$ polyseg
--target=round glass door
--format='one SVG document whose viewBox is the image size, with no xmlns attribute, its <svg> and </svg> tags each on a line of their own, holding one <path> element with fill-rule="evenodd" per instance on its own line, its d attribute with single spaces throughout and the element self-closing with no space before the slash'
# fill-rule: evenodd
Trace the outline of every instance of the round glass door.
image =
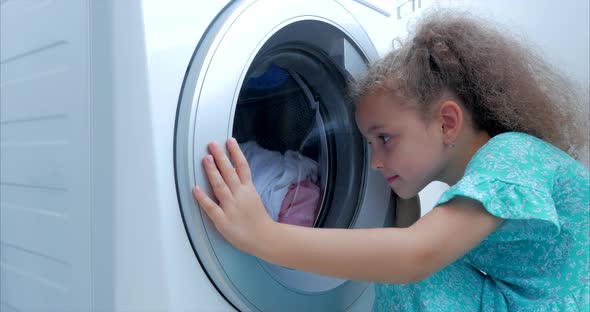
<svg viewBox="0 0 590 312">
<path fill-rule="evenodd" d="M 200 161 L 206 154 L 206 144 L 213 140 L 221 142 L 232 136 L 237 139 L 250 163 L 254 183 L 270 215 L 275 221 L 310 227 L 358 228 L 384 226 L 388 212 L 389 189 L 382 179 L 368 169 L 369 154 L 365 143 L 354 125 L 354 107 L 346 98 L 346 83 L 364 69 L 368 61 L 377 55 L 363 30 L 336 1 L 321 6 L 315 5 L 311 1 L 285 2 L 279 11 L 266 19 L 260 19 L 260 12 L 267 12 L 276 1 L 251 1 L 235 7 L 223 14 L 198 48 L 187 71 L 178 108 L 175 145 L 175 164 L 178 196 L 186 229 L 196 255 L 212 282 L 233 306 L 240 310 L 267 311 L 318 311 L 350 309 L 371 288 L 369 283 L 342 280 L 294 270 L 275 265 L 236 250 L 221 237 L 205 214 L 196 204 L 190 192 L 192 185 L 208 185 Z"/>
<path fill-rule="evenodd" d="M 275 221 L 310 227 L 349 227 L 353 220 L 363 183 L 363 172 L 364 142 L 351 121 L 354 117 L 352 108 L 345 100 L 346 78 L 323 52 L 303 44 L 288 44 L 271 48 L 253 62 L 240 91 L 234 116 L 233 135 L 241 145 L 251 166 L 254 182 L 267 208 L 269 214 Z M 290 27 L 297 27 L 301 25 L 295 24 Z"/>
</svg>

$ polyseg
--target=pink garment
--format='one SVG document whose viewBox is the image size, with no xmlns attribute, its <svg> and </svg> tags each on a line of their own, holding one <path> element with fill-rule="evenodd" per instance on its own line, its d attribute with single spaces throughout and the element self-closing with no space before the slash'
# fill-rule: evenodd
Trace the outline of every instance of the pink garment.
<svg viewBox="0 0 590 312">
<path fill-rule="evenodd" d="M 296 184 L 291 184 L 287 193 L 282 203 L 278 218 L 278 222 L 309 227 L 313 226 L 317 213 L 320 196 L 320 188 L 309 180 L 305 180 Z"/>
</svg>

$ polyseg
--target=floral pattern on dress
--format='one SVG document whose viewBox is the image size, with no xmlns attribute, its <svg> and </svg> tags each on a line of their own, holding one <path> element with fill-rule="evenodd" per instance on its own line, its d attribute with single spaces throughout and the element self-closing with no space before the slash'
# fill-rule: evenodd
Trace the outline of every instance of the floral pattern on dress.
<svg viewBox="0 0 590 312">
<path fill-rule="evenodd" d="M 511 132 L 495 136 L 477 151 L 468 165 L 463 178 L 443 194 L 436 205 L 444 204 L 459 195 L 479 200 L 490 214 L 504 219 L 503 223 L 488 237 L 454 264 L 415 284 L 403 285 L 377 284 L 374 311 L 590 311 L 589 241 L 590 235 L 590 181 L 588 169 L 559 149 L 535 137 L 521 133 Z"/>
</svg>

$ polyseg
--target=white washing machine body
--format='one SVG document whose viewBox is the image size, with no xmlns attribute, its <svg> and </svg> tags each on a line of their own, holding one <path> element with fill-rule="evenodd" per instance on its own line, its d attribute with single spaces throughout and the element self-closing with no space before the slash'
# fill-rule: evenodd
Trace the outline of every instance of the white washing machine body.
<svg viewBox="0 0 590 312">
<path fill-rule="evenodd" d="M 291 25 L 310 21 L 330 25 L 352 39 L 352 44 L 363 49 L 359 54 L 345 49 L 353 47 L 342 41 L 338 51 L 328 51 L 334 46 L 325 48 L 324 52 L 337 54 L 349 74 L 356 75 L 362 71 L 367 61 L 375 60 L 378 56 L 370 38 L 349 10 L 365 10 L 384 25 L 388 25 L 387 17 L 354 2 L 308 2 L 245 1 L 233 3 L 220 2 L 216 8 L 192 2 L 183 5 L 144 3 L 145 43 L 147 54 L 147 74 L 150 93 L 153 152 L 157 173 L 154 192 L 160 194 L 159 214 L 153 213 L 153 224 L 159 224 L 161 246 L 143 245 L 140 250 L 133 238 L 126 247 L 121 244 L 122 262 L 133 255 L 159 253 L 151 248 L 162 248 L 162 266 L 166 271 L 160 278 L 166 281 L 167 301 L 160 303 L 172 310 L 196 308 L 206 311 L 229 306 L 241 310 L 333 310 L 367 311 L 372 303 L 372 288 L 370 284 L 339 281 L 310 275 L 302 272 L 290 273 L 288 269 L 266 267 L 260 260 L 240 252 L 227 245 L 195 205 L 190 194 L 190 187 L 195 184 L 207 185 L 199 163 L 206 152 L 206 143 L 212 140 L 223 142 L 230 136 L 240 88 L 244 82 L 248 70 L 270 40 L 277 40 L 271 47 L 295 40 L 310 40 L 309 44 L 321 45 L 320 40 L 327 39 L 314 32 L 313 26 L 299 34 L 299 25 L 282 38 L 276 39 L 275 35 Z M 378 212 L 371 209 L 387 206 L 387 186 L 375 174 L 366 174 L 367 194 L 363 199 L 361 212 L 356 220 L 356 227 L 383 225 L 386 211 Z M 131 283 L 128 287 L 120 287 L 121 291 L 150 283 L 155 279 L 147 277 L 143 283 L 137 279 L 153 269 L 134 264 L 132 268 L 122 270 L 116 276 L 121 279 L 117 284 Z M 129 146 L 137 145 L 138 136 L 129 134 Z M 202 7 L 207 7 L 205 20 L 212 19 L 210 24 L 202 22 Z M 343 288 L 330 298 L 325 299 L 327 293 L 333 292 L 332 287 Z M 137 216 L 125 214 L 129 224 Z M 251 272 L 247 277 L 235 278 L 242 272 Z M 124 276 L 135 270 L 145 270 L 144 274 L 136 273 Z M 133 299 L 133 294 L 126 294 L 120 297 Z M 198 19 L 190 12 L 199 12 Z M 157 286 L 152 290 L 157 293 L 161 288 Z M 135 304 L 144 303 L 144 299 L 139 299 Z M 123 301 L 119 306 L 128 306 Z"/>
<path fill-rule="evenodd" d="M 308 99 L 324 100 L 338 118 L 324 120 L 323 127 L 333 121 L 351 127 L 351 109 L 338 111 L 345 102 L 343 94 L 333 97 L 331 88 L 338 88 L 379 56 L 373 41 L 384 51 L 386 37 L 367 34 L 365 29 L 380 29 L 389 25 L 388 17 L 355 1 L 112 1 L 64 3 L 45 2 L 29 3 L 7 1 L 2 3 L 1 69 L 2 125 L 1 311 L 225 311 L 330 310 L 367 311 L 372 303 L 372 288 L 369 283 L 342 281 L 276 267 L 237 251 L 222 240 L 189 195 L 193 184 L 207 185 L 198 162 L 205 153 L 205 144 L 212 140 L 223 141 L 231 135 L 241 88 L 262 55 L 279 59 L 291 72 L 297 72 L 300 57 L 321 74 L 337 73 L 338 81 L 324 86 L 319 78 L 303 68 L 298 81 Z M 382 179 L 368 169 L 368 156 L 365 144 L 357 136 L 353 150 L 337 136 L 324 135 L 325 154 L 340 159 L 334 170 L 357 182 L 351 186 L 334 177 L 336 188 L 356 194 L 343 220 L 338 212 L 326 217 L 327 225 L 356 227 L 383 226 L 391 215 L 389 199 L 389 189 Z M 306 84 L 318 86 L 313 95 Z M 339 196 L 324 199 L 337 204 Z"/>
</svg>

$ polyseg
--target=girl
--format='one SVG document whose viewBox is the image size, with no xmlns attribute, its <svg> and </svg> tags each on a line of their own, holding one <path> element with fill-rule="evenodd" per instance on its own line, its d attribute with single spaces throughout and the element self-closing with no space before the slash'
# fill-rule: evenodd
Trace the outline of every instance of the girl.
<svg viewBox="0 0 590 312">
<path fill-rule="evenodd" d="M 576 112 L 577 99 L 571 87 L 537 57 L 497 31 L 470 18 L 451 12 L 435 12 L 420 21 L 413 39 L 378 62 L 355 84 L 352 94 L 357 103 L 356 122 L 361 132 L 371 145 L 373 169 L 380 171 L 396 194 L 403 199 L 411 198 L 432 181 L 443 181 L 452 187 L 441 196 L 436 208 L 407 228 L 345 229 L 326 229 L 299 227 L 275 222 L 270 219 L 253 185 L 248 165 L 235 140 L 228 140 L 227 147 L 235 168 L 217 143 L 211 143 L 203 164 L 219 205 L 196 186 L 193 190 L 194 196 L 223 236 L 237 248 L 273 263 L 306 271 L 342 278 L 382 282 L 376 285 L 375 311 L 588 311 L 590 307 L 589 280 L 589 217 L 590 195 L 588 170 L 571 156 L 585 139 L 582 134 L 584 120 Z"/>
</svg>

